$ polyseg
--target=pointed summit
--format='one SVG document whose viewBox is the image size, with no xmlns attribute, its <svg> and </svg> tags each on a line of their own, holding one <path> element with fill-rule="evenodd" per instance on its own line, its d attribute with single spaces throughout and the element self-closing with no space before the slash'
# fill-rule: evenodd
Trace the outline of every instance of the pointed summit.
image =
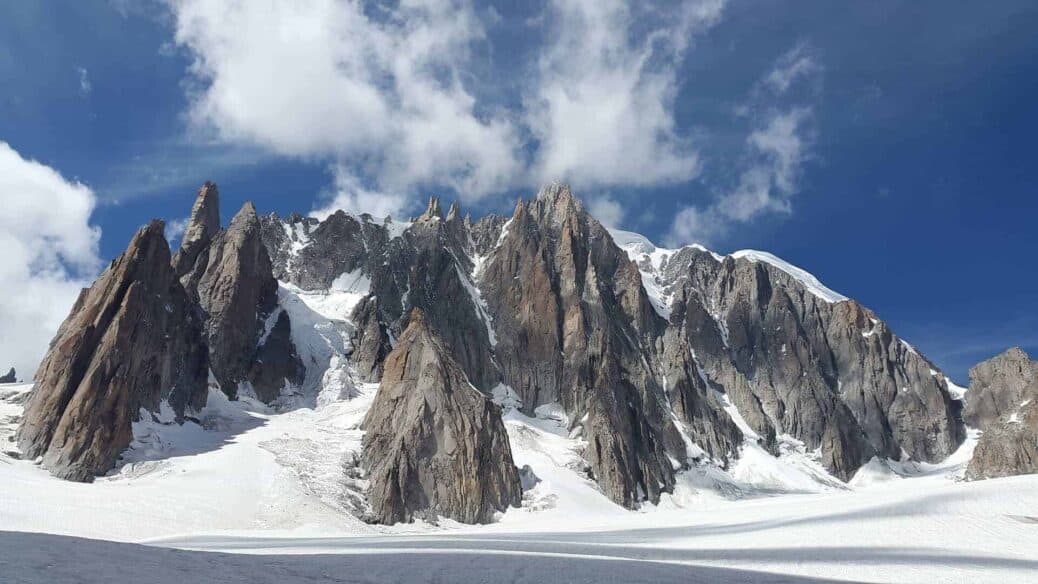
<svg viewBox="0 0 1038 584">
<path fill-rule="evenodd" d="M 213 374 L 226 394 L 234 397 L 244 382 L 250 384 L 257 397 L 267 403 L 276 399 L 286 384 L 299 384 L 302 380 L 302 366 L 289 339 L 290 325 L 287 314 L 282 312 L 265 335 L 265 324 L 277 308 L 278 281 L 274 278 L 270 257 L 262 241 L 262 228 L 253 202 L 246 202 L 231 221 L 227 229 L 214 238 L 208 253 L 208 262 L 194 284 L 199 304 L 207 317 L 205 325 Z M 264 358 L 264 346 L 281 347 L 280 356 Z"/>
<path fill-rule="evenodd" d="M 442 213 L 439 198 L 435 197 L 430 197 L 427 207 L 424 213 L 417 218 L 416 222 L 423 222 L 431 220 L 435 218 L 437 220 L 442 219 Z"/>
<path fill-rule="evenodd" d="M 368 433 L 364 436 L 362 463 L 367 470 L 370 482 L 369 494 L 374 521 L 387 524 L 412 521 L 417 518 L 443 516 L 465 523 L 489 523 L 496 513 L 521 504 L 521 488 L 500 409 L 472 385 L 421 309 L 414 309 L 410 314 L 408 326 L 386 360 L 381 384 L 363 424 Z"/>
<path fill-rule="evenodd" d="M 450 205 L 446 219 L 448 222 L 455 220 L 459 217 L 460 213 L 460 209 L 456 201 L 454 201 Z"/>
<path fill-rule="evenodd" d="M 200 409 L 206 403 L 208 366 L 197 313 L 172 270 L 163 222 L 156 219 L 136 233 L 125 252 L 115 260 L 90 288 L 83 291 L 57 334 L 35 376 L 35 386 L 18 431 L 19 447 L 31 459 L 42 456 L 42 463 L 55 477 L 84 482 L 111 469 L 133 438 L 132 423 L 139 419 L 141 409 L 159 413 L 164 400 L 181 420 L 188 408 Z"/>
<path fill-rule="evenodd" d="M 6 375 L 0 376 L 0 383 L 14 383 L 17 381 L 17 377 L 15 369 L 12 366 Z"/>
<path fill-rule="evenodd" d="M 573 206 L 582 207 L 579 201 L 573 195 L 570 185 L 556 181 L 542 188 L 538 193 L 536 197 L 536 201 L 546 203 L 555 206 Z"/>
<path fill-rule="evenodd" d="M 573 196 L 573 192 L 569 185 L 557 181 L 540 190 L 531 205 L 537 215 L 542 218 L 552 218 L 556 223 L 573 214 L 585 214 L 584 207 L 580 200 Z"/>
<path fill-rule="evenodd" d="M 215 183 L 208 181 L 200 188 L 192 210 L 190 221 L 184 233 L 180 249 L 173 258 L 174 271 L 178 276 L 182 276 L 191 270 L 200 253 L 205 249 L 220 230 L 219 193 Z"/>
<path fill-rule="evenodd" d="M 257 211 L 252 201 L 246 201 L 236 215 L 233 217 L 228 229 L 232 229 L 236 226 L 240 226 L 253 223 L 259 224 Z"/>
</svg>

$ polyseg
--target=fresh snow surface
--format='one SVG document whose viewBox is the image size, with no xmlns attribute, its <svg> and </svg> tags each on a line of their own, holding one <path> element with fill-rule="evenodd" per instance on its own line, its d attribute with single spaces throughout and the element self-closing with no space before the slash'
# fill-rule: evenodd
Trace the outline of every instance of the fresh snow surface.
<svg viewBox="0 0 1038 584">
<path fill-rule="evenodd" d="M 824 286 L 816 277 L 804 270 L 785 261 L 770 253 L 754 250 L 740 250 L 729 255 L 736 259 L 745 259 L 752 262 L 762 262 L 771 265 L 788 274 L 803 284 L 814 295 L 830 303 L 834 303 L 848 300 L 848 298 Z"/>
<path fill-rule="evenodd" d="M 669 321 L 672 310 L 672 293 L 667 290 L 670 283 L 664 281 L 661 272 L 665 263 L 677 250 L 658 248 L 649 240 L 640 234 L 612 229 L 608 229 L 610 234 L 617 246 L 626 252 L 629 258 L 637 263 L 642 276 L 642 284 L 655 311 L 663 318 Z"/>
<path fill-rule="evenodd" d="M 669 283 L 663 281 L 661 271 L 663 264 L 679 250 L 662 248 L 657 246 L 644 236 L 636 233 L 613 229 L 608 229 L 616 245 L 626 252 L 629 258 L 638 263 L 643 276 L 643 284 L 654 307 L 661 316 L 669 319 L 672 296 L 665 289 Z M 766 263 L 786 273 L 803 284 L 807 290 L 816 296 L 830 303 L 834 303 L 848 300 L 848 298 L 826 287 L 812 274 L 769 253 L 755 250 L 742 250 L 731 253 L 730 257 L 749 261 Z M 698 244 L 687 246 L 708 253 L 717 261 L 721 261 L 725 258 Z"/>
<path fill-rule="evenodd" d="M 303 399 L 276 410 L 248 400 L 231 402 L 214 390 L 197 424 L 171 425 L 163 415 L 135 424 L 135 440 L 119 469 L 89 485 L 59 481 L 31 462 L 0 453 L 0 582 L 96 582 L 113 578 L 113 569 L 130 581 L 283 582 L 323 579 L 327 581 L 712 582 L 806 582 L 813 578 L 879 582 L 1030 582 L 1038 566 L 1033 550 L 1038 549 L 1038 475 L 967 483 L 956 481 L 969 457 L 963 450 L 943 464 L 896 469 L 875 460 L 848 486 L 834 484 L 795 441 L 783 437 L 783 455 L 776 459 L 748 442 L 739 461 L 727 472 L 708 464 L 681 473 L 675 493 L 637 511 L 623 510 L 607 500 L 586 474 L 579 423 L 574 430 L 560 407 L 541 406 L 533 417 L 520 413 L 514 392 L 503 385 L 494 392 L 505 405 L 505 423 L 517 466 L 528 465 L 540 481 L 524 494 L 523 504 L 487 526 L 467 526 L 448 521 L 386 527 L 365 524 L 352 514 L 363 509 L 363 481 L 354 470 L 362 436 L 359 426 L 377 388 L 372 384 L 357 384 L 357 395 L 318 406 Z M 8 444 L 28 385 L 0 386 L 0 442 Z M 140 548 L 57 536 L 149 544 Z M 197 552 L 172 552 L 162 546 Z"/>
<path fill-rule="evenodd" d="M 304 291 L 294 286 L 282 283 L 279 288 L 279 304 L 289 315 L 292 325 L 292 340 L 306 369 L 306 376 L 302 389 L 304 394 L 316 394 L 317 405 L 323 405 L 352 397 L 356 392 L 356 385 L 353 380 L 348 358 L 353 349 L 351 340 L 354 328 L 348 317 L 368 292 L 371 280 L 357 273 L 347 273 L 336 279 L 330 291 Z"/>
</svg>

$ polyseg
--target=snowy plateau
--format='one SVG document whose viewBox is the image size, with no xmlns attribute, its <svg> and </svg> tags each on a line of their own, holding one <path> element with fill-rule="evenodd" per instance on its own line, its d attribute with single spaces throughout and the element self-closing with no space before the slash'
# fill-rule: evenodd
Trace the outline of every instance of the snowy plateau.
<svg viewBox="0 0 1038 584">
<path fill-rule="evenodd" d="M 1038 582 L 1038 474 L 971 482 L 962 479 L 978 438 L 976 430 L 943 462 L 932 464 L 873 459 L 845 483 L 828 474 L 817 454 L 790 435 L 778 435 L 778 457 L 764 450 L 735 406 L 724 400 L 725 410 L 746 436 L 738 458 L 726 469 L 707 463 L 694 463 L 677 475 L 676 486 L 658 502 L 629 511 L 611 501 L 588 476 L 583 453 L 586 445 L 561 407 L 539 406 L 531 416 L 520 411 L 516 394 L 504 384 L 495 388 L 516 467 L 528 467 L 537 478 L 524 485 L 521 506 L 500 514 L 488 525 L 467 525 L 444 519 L 384 526 L 364 522 L 366 479 L 354 471 L 362 449 L 361 423 L 374 400 L 379 384 L 362 382 L 349 361 L 354 328 L 349 315 L 369 291 L 370 281 L 360 272 L 343 274 L 325 291 L 309 291 L 281 282 L 278 305 L 292 317 L 292 341 L 307 369 L 305 382 L 270 405 L 244 395 L 233 401 L 212 386 L 205 407 L 180 426 L 168 415 L 144 412 L 133 427 L 133 441 L 115 469 L 89 484 L 61 481 L 30 460 L 22 460 L 13 439 L 31 384 L 0 385 L 0 583 L 358 582 L 714 582 Z M 617 244 L 642 266 L 644 285 L 654 308 L 666 319 L 671 298 L 652 270 L 675 251 L 659 249 L 635 233 L 612 232 Z M 845 300 L 806 272 L 765 253 L 745 251 L 732 255 L 784 270 L 827 303 Z M 493 340 L 493 330 L 478 288 L 468 288 Z M 481 270 L 483 258 L 475 258 L 474 274 Z"/>
</svg>

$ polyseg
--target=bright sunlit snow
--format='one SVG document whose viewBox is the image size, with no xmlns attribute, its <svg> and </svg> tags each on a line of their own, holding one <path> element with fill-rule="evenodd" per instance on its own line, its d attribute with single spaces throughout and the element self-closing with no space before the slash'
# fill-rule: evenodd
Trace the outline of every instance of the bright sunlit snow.
<svg viewBox="0 0 1038 584">
<path fill-rule="evenodd" d="M 377 581 L 379 575 L 408 581 L 396 567 L 412 558 L 435 565 L 447 582 L 472 575 L 470 563 L 451 558 L 467 557 L 507 574 L 539 574 L 544 582 L 568 570 L 583 569 L 583 581 L 650 581 L 641 578 L 704 577 L 707 582 L 773 581 L 776 574 L 884 582 L 963 581 L 1028 582 L 1037 566 L 1032 553 L 1038 546 L 1038 476 L 1026 476 L 971 483 L 959 482 L 976 435 L 943 465 L 902 465 L 874 460 L 847 486 L 830 478 L 796 440 L 782 437 L 782 456 L 775 458 L 748 441 L 738 462 L 727 473 L 709 464 L 681 472 L 677 489 L 656 505 L 628 512 L 607 500 L 586 473 L 580 436 L 571 436 L 562 408 L 540 407 L 533 418 L 517 412 L 514 392 L 503 386 L 495 392 L 507 408 L 505 421 L 516 464 L 529 467 L 538 481 L 524 493 L 522 508 L 511 509 L 490 526 L 465 526 L 450 521 L 389 527 L 368 525 L 353 515 L 363 509 L 363 479 L 352 478 L 363 432 L 358 428 L 377 386 L 357 383 L 355 395 L 318 406 L 301 399 L 276 411 L 249 400 L 231 402 L 214 390 L 198 424 L 175 425 L 161 419 L 135 424 L 135 440 L 119 469 L 89 485 L 56 480 L 31 462 L 0 454 L 0 530 L 29 531 L 200 550 L 264 555 L 266 559 L 223 560 L 192 575 L 203 580 L 233 564 L 242 573 L 299 573 L 340 562 L 363 567 Z M 0 439 L 8 444 L 28 385 L 0 386 Z M 100 546 L 98 563 L 145 562 L 150 552 Z M 47 553 L 7 537 L 1 555 Z M 73 540 L 48 539 L 44 550 L 91 549 Z M 300 554 L 324 554 L 302 564 L 289 557 Z M 388 553 L 397 561 L 377 561 Z"/>
</svg>

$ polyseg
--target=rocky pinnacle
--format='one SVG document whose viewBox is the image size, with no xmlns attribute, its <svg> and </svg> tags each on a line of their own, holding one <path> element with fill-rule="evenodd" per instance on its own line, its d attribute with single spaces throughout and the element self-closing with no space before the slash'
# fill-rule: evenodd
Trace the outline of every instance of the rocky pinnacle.
<svg viewBox="0 0 1038 584">
<path fill-rule="evenodd" d="M 363 423 L 365 431 L 362 462 L 370 477 L 369 499 L 375 521 L 388 524 L 411 521 L 419 516 L 434 521 L 439 515 L 467 523 L 488 523 L 495 513 L 520 504 L 520 483 L 499 408 L 469 383 L 464 373 L 451 357 L 446 345 L 436 335 L 422 311 L 416 309 L 409 316 L 409 325 L 386 360 L 382 380 L 374 402 Z"/>
</svg>

